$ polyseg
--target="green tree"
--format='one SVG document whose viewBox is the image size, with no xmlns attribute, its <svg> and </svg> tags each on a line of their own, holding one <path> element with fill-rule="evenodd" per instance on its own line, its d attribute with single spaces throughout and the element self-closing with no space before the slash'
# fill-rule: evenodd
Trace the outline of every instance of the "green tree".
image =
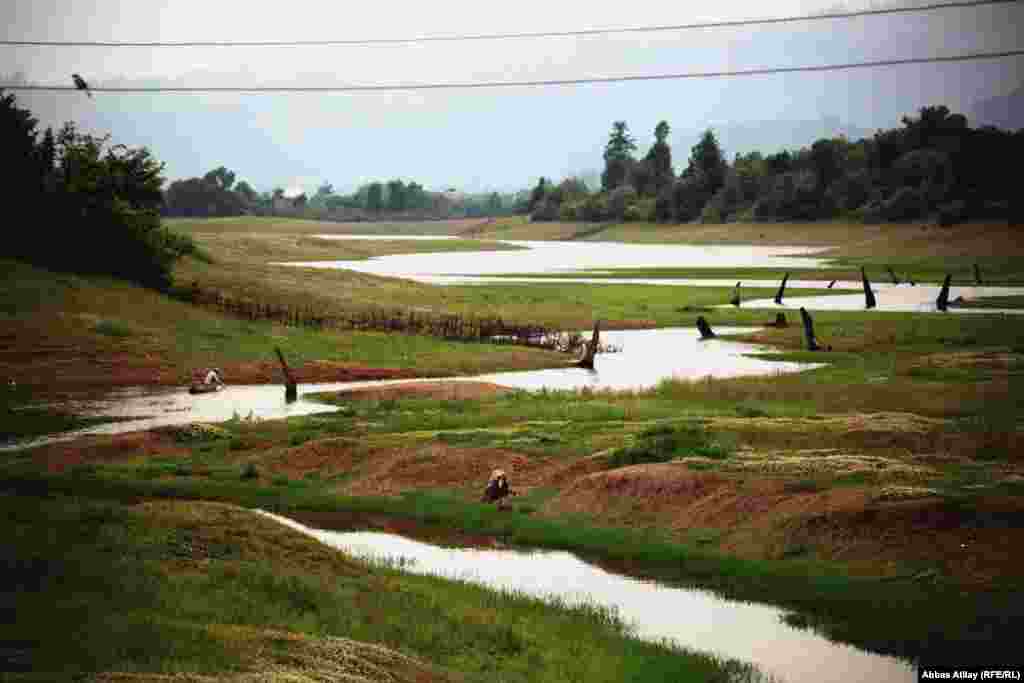
<svg viewBox="0 0 1024 683">
<path fill-rule="evenodd" d="M 712 195 L 720 189 L 724 184 L 726 172 L 728 167 L 716 137 L 710 128 L 703 133 L 700 141 L 692 148 L 689 163 L 683 176 L 693 176 L 698 170 L 704 181 L 704 190 Z"/>
<path fill-rule="evenodd" d="M 487 207 L 489 212 L 492 214 L 496 214 L 500 212 L 502 208 L 502 203 L 501 196 L 496 192 L 492 192 L 488 199 L 488 203 Z"/>
<path fill-rule="evenodd" d="M 367 187 L 366 204 L 366 209 L 375 212 L 379 212 L 383 207 L 383 185 L 379 182 L 373 182 Z"/>
<path fill-rule="evenodd" d="M 243 198 L 247 204 L 254 204 L 258 197 L 256 191 L 251 187 L 247 181 L 243 180 L 236 184 L 233 191 Z"/>
<path fill-rule="evenodd" d="M 223 166 L 221 166 L 208 172 L 203 179 L 208 182 L 216 184 L 216 186 L 225 191 L 231 190 L 234 184 L 236 176 L 234 172 L 230 171 Z"/>
<path fill-rule="evenodd" d="M 626 121 L 614 121 L 604 153 L 605 169 L 602 175 L 602 188 L 609 191 L 623 184 L 629 172 L 629 165 L 633 161 L 632 152 L 636 150 L 636 143 L 629 133 Z"/>
<path fill-rule="evenodd" d="M 645 158 L 650 174 L 650 187 L 646 192 L 637 185 L 637 190 L 642 194 L 656 195 L 671 184 L 674 179 L 674 172 L 672 167 L 671 146 L 666 142 L 671 130 L 667 121 L 660 121 L 654 130 L 655 142 L 648 152 Z"/>
<path fill-rule="evenodd" d="M 388 182 L 387 187 L 387 205 L 389 210 L 396 211 L 402 211 L 407 208 L 406 187 L 403 181 L 399 179 L 396 179 Z"/>
<path fill-rule="evenodd" d="M 539 179 L 538 183 L 532 191 L 526 208 L 528 213 L 532 213 L 539 203 L 543 201 L 548 191 L 548 182 L 546 178 L 542 176 Z"/>
</svg>

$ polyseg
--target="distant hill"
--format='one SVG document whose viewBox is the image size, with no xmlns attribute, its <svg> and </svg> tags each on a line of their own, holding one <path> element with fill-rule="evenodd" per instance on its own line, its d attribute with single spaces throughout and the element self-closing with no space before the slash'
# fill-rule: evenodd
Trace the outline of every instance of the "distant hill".
<svg viewBox="0 0 1024 683">
<path fill-rule="evenodd" d="M 993 125 L 1000 128 L 1014 131 L 1024 128 L 1024 83 L 1010 94 L 988 98 L 973 104 L 968 114 L 970 125 L 976 127 L 987 125 Z"/>
<path fill-rule="evenodd" d="M 779 120 L 744 122 L 740 123 L 710 124 L 729 160 L 737 153 L 745 154 L 757 150 L 767 155 L 783 150 L 809 146 L 817 139 L 845 134 L 850 141 L 873 136 L 875 130 L 842 123 L 838 117 L 824 117 L 818 120 L 793 121 Z M 690 148 L 698 142 L 702 130 L 681 132 L 677 131 L 673 134 L 673 157 L 676 165 L 685 164 Z"/>
</svg>

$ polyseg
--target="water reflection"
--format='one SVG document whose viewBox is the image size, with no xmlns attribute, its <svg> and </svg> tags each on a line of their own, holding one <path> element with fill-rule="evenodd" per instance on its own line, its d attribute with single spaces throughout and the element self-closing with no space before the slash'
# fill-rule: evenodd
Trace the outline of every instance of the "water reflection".
<svg viewBox="0 0 1024 683">
<path fill-rule="evenodd" d="M 136 388 L 115 392 L 98 401 L 64 407 L 81 415 L 125 420 L 19 443 L 17 447 L 68 439 L 89 434 L 113 434 L 191 422 L 224 422 L 234 417 L 272 419 L 334 411 L 335 407 L 307 398 L 306 394 L 406 383 L 448 381 L 485 381 L 508 387 L 531 390 L 571 390 L 578 389 L 639 390 L 653 387 L 666 378 L 694 379 L 709 376 L 720 378 L 797 371 L 819 366 L 815 364 L 769 361 L 747 356 L 770 348 L 719 339 L 701 341 L 696 330 L 691 328 L 667 328 L 655 330 L 610 331 L 602 333 L 602 341 L 621 348 L 621 352 L 597 355 L 594 370 L 572 367 L 570 358 L 565 359 L 568 367 L 464 377 L 300 384 L 298 400 L 287 402 L 282 385 L 229 385 L 217 393 L 192 395 L 184 388 Z M 718 329 L 719 334 L 753 332 L 756 328 L 723 328 Z M 9 444 L 0 449 L 16 447 Z"/>
<path fill-rule="evenodd" d="M 442 284 L 451 283 L 451 276 L 483 276 L 507 273 L 570 273 L 577 270 L 610 268 L 703 267 L 744 268 L 748 267 L 787 268 L 820 267 L 824 261 L 804 256 L 822 251 L 820 247 L 792 246 L 631 244 L 610 242 L 517 241 L 501 241 L 524 249 L 513 251 L 484 251 L 404 254 L 374 257 L 357 261 L 320 261 L 284 263 L 280 265 L 343 269 L 379 275 L 405 278 L 430 283 Z"/>
<path fill-rule="evenodd" d="M 400 561 L 405 571 L 470 581 L 496 589 L 520 591 L 535 597 L 557 596 L 570 604 L 593 604 L 615 609 L 638 637 L 654 640 L 669 639 L 682 646 L 748 662 L 791 683 L 844 683 L 851 681 L 903 682 L 917 680 L 914 667 L 896 658 L 869 653 L 848 645 L 833 643 L 811 631 L 786 625 L 783 610 L 769 605 L 725 600 L 708 591 L 671 587 L 618 575 L 589 564 L 566 552 L 444 548 L 390 534 L 374 532 L 341 532 L 313 529 L 279 516 L 263 513 L 332 547 L 360 557 Z"/>
</svg>

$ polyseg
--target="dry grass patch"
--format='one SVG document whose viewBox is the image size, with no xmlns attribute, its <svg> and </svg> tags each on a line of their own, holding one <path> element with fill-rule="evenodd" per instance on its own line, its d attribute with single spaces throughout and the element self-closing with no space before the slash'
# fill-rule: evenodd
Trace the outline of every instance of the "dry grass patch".
<svg viewBox="0 0 1024 683">
<path fill-rule="evenodd" d="M 170 675 L 108 672 L 92 678 L 96 683 L 212 683 L 222 681 L 233 683 L 428 683 L 458 680 L 449 675 L 443 674 L 421 661 L 386 647 L 339 637 L 305 635 L 291 632 L 232 625 L 217 624 L 202 628 L 209 638 L 246 653 L 246 672 L 220 672 L 215 675 L 184 673 Z"/>
</svg>

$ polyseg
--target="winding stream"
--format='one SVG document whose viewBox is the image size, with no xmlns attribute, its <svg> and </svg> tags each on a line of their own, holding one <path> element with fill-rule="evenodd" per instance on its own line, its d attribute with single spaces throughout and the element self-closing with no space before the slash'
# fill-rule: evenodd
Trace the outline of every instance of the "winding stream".
<svg viewBox="0 0 1024 683">
<path fill-rule="evenodd" d="M 881 683 L 903 683 L 917 680 L 915 666 L 898 658 L 865 652 L 849 645 L 831 642 L 813 631 L 792 627 L 781 619 L 786 612 L 776 606 L 727 600 L 705 590 L 672 587 L 607 572 L 566 552 L 528 551 L 505 549 L 445 548 L 387 533 L 371 532 L 340 532 L 311 528 L 290 519 L 261 511 L 266 516 L 344 552 L 370 560 L 400 561 L 403 571 L 468 581 L 499 590 L 518 591 L 538 598 L 559 597 L 570 605 L 591 604 L 615 609 L 638 637 L 651 640 L 667 639 L 681 646 L 751 663 L 763 671 L 790 683 L 847 683 L 851 681 L 871 681 Z"/>
<path fill-rule="evenodd" d="M 597 390 L 637 390 L 649 388 L 668 378 L 697 379 L 709 376 L 718 378 L 791 372 L 817 367 L 821 364 L 770 361 L 748 355 L 773 350 L 767 347 L 719 339 L 701 340 L 694 328 L 664 328 L 655 330 L 606 331 L 602 333 L 602 341 L 622 348 L 621 352 L 597 355 L 594 370 L 572 367 L 498 373 L 461 377 L 300 384 L 298 401 L 286 403 L 282 385 L 229 385 L 217 393 L 192 395 L 184 388 L 132 388 L 114 392 L 96 401 L 67 406 L 82 415 L 120 420 L 75 431 L 0 446 L 0 451 L 71 439 L 90 434 L 114 434 L 192 422 L 224 422 L 236 416 L 273 419 L 335 411 L 337 407 L 309 399 L 305 394 L 399 384 L 445 381 L 482 381 L 525 390 L 570 390 L 586 388 Z M 753 333 L 757 328 L 723 328 L 718 329 L 719 334 Z"/>
</svg>

